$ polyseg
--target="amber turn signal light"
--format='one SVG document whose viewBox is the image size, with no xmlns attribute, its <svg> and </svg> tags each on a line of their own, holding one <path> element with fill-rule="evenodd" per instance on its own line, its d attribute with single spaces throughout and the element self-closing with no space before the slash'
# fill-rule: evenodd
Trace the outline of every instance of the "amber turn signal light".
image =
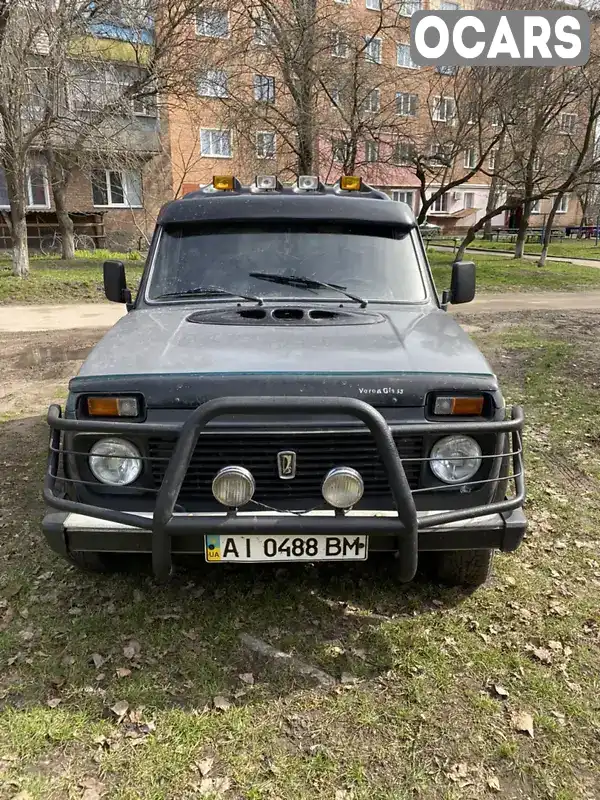
<svg viewBox="0 0 600 800">
<path fill-rule="evenodd" d="M 89 416 L 98 417 L 136 417 L 139 413 L 139 406 L 137 398 L 133 397 L 87 397 L 87 412 Z"/>
<path fill-rule="evenodd" d="M 469 397 L 451 397 L 446 396 L 442 397 L 437 397 L 434 404 L 434 414 L 445 416 L 455 415 L 470 416 L 480 416 L 483 412 L 484 404 L 484 400 L 483 396 Z"/>
<path fill-rule="evenodd" d="M 227 176 L 221 175 L 219 176 L 213 176 L 213 186 L 215 190 L 224 191 L 230 191 L 234 189 L 234 176 Z"/>
<path fill-rule="evenodd" d="M 340 182 L 340 189 L 347 191 L 360 191 L 362 185 L 362 181 L 361 177 L 357 176 L 342 176 Z"/>
</svg>

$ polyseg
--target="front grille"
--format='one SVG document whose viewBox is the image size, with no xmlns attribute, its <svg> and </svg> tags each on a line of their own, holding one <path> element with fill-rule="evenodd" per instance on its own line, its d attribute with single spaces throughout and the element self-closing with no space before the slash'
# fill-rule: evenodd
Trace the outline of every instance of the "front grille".
<svg viewBox="0 0 600 800">
<path fill-rule="evenodd" d="M 200 502 L 213 500 L 211 485 L 214 477 L 221 468 L 230 465 L 243 466 L 251 471 L 256 481 L 255 500 L 264 503 L 320 497 L 322 480 L 329 470 L 338 466 L 352 467 L 361 473 L 365 486 L 365 497 L 389 494 L 389 487 L 384 467 L 370 433 L 334 432 L 336 433 L 220 434 L 200 435 L 199 439 L 180 492 L 179 499 Z M 153 480 L 156 489 L 160 486 L 175 443 L 173 439 L 149 438 L 149 447 Z M 423 454 L 423 436 L 393 436 L 401 459 L 420 458 Z M 277 472 L 277 452 L 293 449 L 297 455 L 296 478 L 282 481 Z M 408 481 L 412 489 L 418 488 L 421 469 L 421 461 L 402 461 Z"/>
</svg>

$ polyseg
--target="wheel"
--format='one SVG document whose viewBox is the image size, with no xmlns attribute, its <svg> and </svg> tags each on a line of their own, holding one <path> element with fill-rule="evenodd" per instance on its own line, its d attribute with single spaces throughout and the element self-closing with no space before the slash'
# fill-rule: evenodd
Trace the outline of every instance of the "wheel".
<svg viewBox="0 0 600 800">
<path fill-rule="evenodd" d="M 40 250 L 42 254 L 47 256 L 59 253 L 62 249 L 62 244 L 60 238 L 56 233 L 51 235 L 45 236 L 40 240 Z"/>
<path fill-rule="evenodd" d="M 119 571 L 119 561 L 113 554 L 83 551 L 70 551 L 67 557 L 68 561 L 81 570 L 94 573 L 111 573 Z"/>
<path fill-rule="evenodd" d="M 95 242 L 92 236 L 86 235 L 75 235 L 75 250 L 80 251 L 87 251 L 94 252 L 96 248 Z"/>
<path fill-rule="evenodd" d="M 483 550 L 460 550 L 435 553 L 434 564 L 435 573 L 438 580 L 443 583 L 454 586 L 475 587 L 483 585 L 491 577 L 493 560 L 495 551 L 491 549 Z"/>
</svg>

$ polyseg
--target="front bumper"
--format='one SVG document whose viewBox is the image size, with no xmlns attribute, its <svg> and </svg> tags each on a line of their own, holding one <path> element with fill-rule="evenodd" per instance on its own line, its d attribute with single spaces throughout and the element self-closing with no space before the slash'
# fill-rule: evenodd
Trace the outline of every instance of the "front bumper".
<svg viewBox="0 0 600 800">
<path fill-rule="evenodd" d="M 338 535 L 369 534 L 370 550 L 390 550 L 397 553 L 401 580 L 410 581 L 416 573 L 419 550 L 492 549 L 515 550 L 527 529 L 522 507 L 525 497 L 521 437 L 523 414 L 521 407 L 513 407 L 511 419 L 494 421 L 409 423 L 403 426 L 408 434 L 424 432 L 439 434 L 482 432 L 509 434 L 514 496 L 484 505 L 439 512 L 418 512 L 388 424 L 376 409 L 362 401 L 350 398 L 240 397 L 211 400 L 194 410 L 178 431 L 178 439 L 156 498 L 154 513 L 130 512 L 106 508 L 66 498 L 56 488 L 61 452 L 61 431 L 121 434 L 151 434 L 164 431 L 164 426 L 141 423 L 64 419 L 58 406 L 50 406 L 47 420 L 51 428 L 49 458 L 44 490 L 45 503 L 62 513 L 48 513 L 42 527 L 51 547 L 59 552 L 79 551 L 151 553 L 154 573 L 159 580 L 166 580 L 171 573 L 173 553 L 203 553 L 205 534 L 237 535 L 266 534 L 303 535 Z M 343 413 L 358 419 L 370 429 L 386 472 L 396 511 L 360 511 L 340 512 L 324 509 L 298 514 L 272 511 L 260 512 L 177 513 L 176 504 L 198 437 L 209 422 L 219 416 L 238 413 L 264 415 L 281 412 L 336 414 Z"/>
</svg>

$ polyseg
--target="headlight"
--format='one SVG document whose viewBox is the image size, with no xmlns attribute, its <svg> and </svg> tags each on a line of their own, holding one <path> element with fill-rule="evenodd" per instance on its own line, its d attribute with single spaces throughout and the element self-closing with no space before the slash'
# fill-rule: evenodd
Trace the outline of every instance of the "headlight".
<svg viewBox="0 0 600 800">
<path fill-rule="evenodd" d="M 97 441 L 90 450 L 89 463 L 91 472 L 98 481 L 108 485 L 123 486 L 130 484 L 138 478 L 142 469 L 142 463 L 139 450 L 130 441 L 114 438 L 107 438 Z"/>
<path fill-rule="evenodd" d="M 346 509 L 355 505 L 362 497 L 364 490 L 364 485 L 362 477 L 356 470 L 346 467 L 339 467 L 331 470 L 326 476 L 322 485 L 322 493 L 324 498 L 331 506 L 341 509 Z"/>
<path fill-rule="evenodd" d="M 241 507 L 246 504 L 252 499 L 255 489 L 255 482 L 253 477 L 249 470 L 239 466 L 229 466 L 220 470 L 213 480 L 212 487 L 212 491 L 214 496 L 217 501 L 226 506 L 233 508 Z"/>
<path fill-rule="evenodd" d="M 442 481 L 449 484 L 457 484 L 467 481 L 475 475 L 481 465 L 481 449 L 478 443 L 470 437 L 462 435 L 449 436 L 439 440 L 432 448 L 430 466 L 434 475 Z"/>
</svg>

